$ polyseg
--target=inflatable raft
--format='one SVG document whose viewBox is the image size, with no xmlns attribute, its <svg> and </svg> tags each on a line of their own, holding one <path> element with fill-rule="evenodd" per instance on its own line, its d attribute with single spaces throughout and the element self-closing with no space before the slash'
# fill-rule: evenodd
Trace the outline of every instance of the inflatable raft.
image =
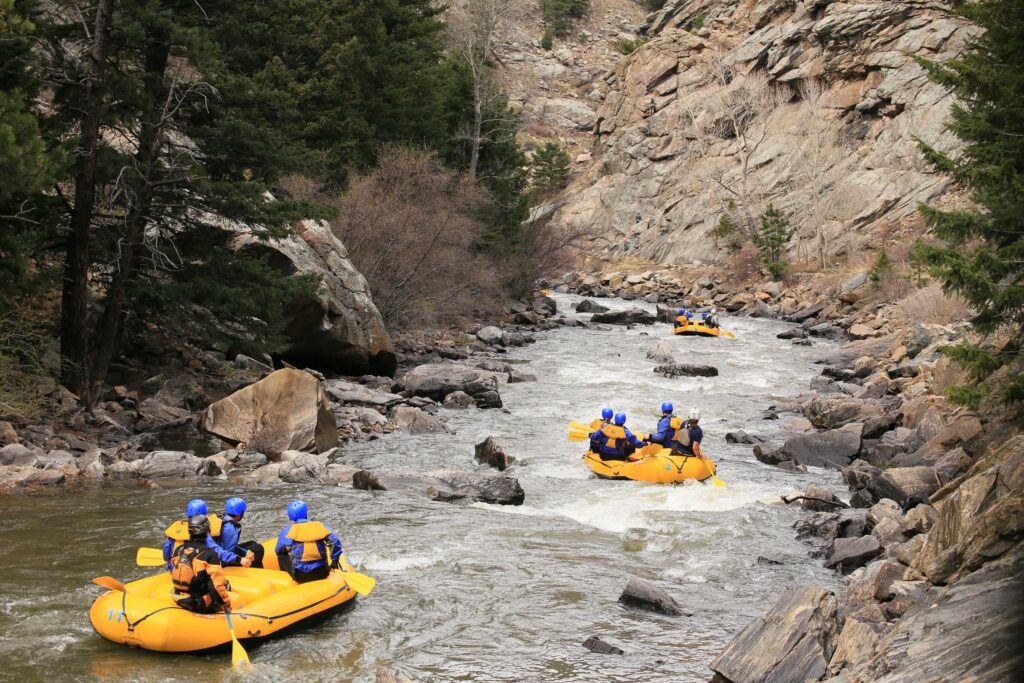
<svg viewBox="0 0 1024 683">
<path fill-rule="evenodd" d="M 721 337 L 735 339 L 736 335 L 734 333 L 717 328 L 707 327 L 703 325 L 690 323 L 692 324 L 675 327 L 674 332 L 677 335 L 690 336 L 698 336 Z"/>
<path fill-rule="evenodd" d="M 125 584 L 125 591 L 109 591 L 96 598 L 90 610 L 90 620 L 97 633 L 113 642 L 160 652 L 197 652 L 230 645 L 231 637 L 224 612 L 197 615 L 176 605 L 169 572 L 165 572 Z M 341 572 L 333 572 L 324 580 L 298 584 L 286 573 L 278 570 L 273 540 L 264 543 L 268 547 L 264 561 L 267 569 L 227 567 L 223 570 L 229 582 L 232 601 L 232 619 L 237 637 L 241 640 L 255 641 L 276 635 L 301 623 L 307 624 L 318 618 L 324 618 L 354 603 L 355 591 L 349 586 Z M 342 566 L 347 570 L 352 568 L 342 559 Z"/>
<path fill-rule="evenodd" d="M 598 477 L 610 479 L 624 479 L 656 483 L 680 483 L 689 479 L 702 481 L 712 476 L 716 471 L 716 466 L 712 461 L 691 456 L 672 455 L 671 450 L 666 448 L 635 462 L 614 460 L 603 460 L 597 455 L 589 451 L 583 455 L 583 461 Z"/>
</svg>

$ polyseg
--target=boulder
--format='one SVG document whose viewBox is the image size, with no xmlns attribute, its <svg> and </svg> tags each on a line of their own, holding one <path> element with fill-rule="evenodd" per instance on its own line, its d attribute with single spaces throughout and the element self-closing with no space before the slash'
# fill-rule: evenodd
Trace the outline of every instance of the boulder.
<svg viewBox="0 0 1024 683">
<path fill-rule="evenodd" d="M 120 460 L 113 463 L 105 470 L 108 477 L 119 480 L 130 479 L 138 478 L 138 471 L 141 460 L 130 461 Z"/>
<path fill-rule="evenodd" d="M 838 538 L 834 539 L 826 554 L 825 567 L 836 567 L 843 571 L 848 571 L 862 566 L 882 553 L 882 547 L 878 539 L 873 536 L 862 536 L 857 538 Z"/>
<path fill-rule="evenodd" d="M 537 381 L 536 375 L 517 369 L 513 369 L 508 375 L 507 383 L 520 383 Z"/>
<path fill-rule="evenodd" d="M 826 300 L 804 308 L 799 310 L 788 316 L 785 316 L 784 319 L 790 322 L 795 322 L 800 323 L 816 316 L 824 310 L 828 306 L 829 302 Z"/>
<path fill-rule="evenodd" d="M 903 579 L 907 567 L 895 562 L 884 560 L 877 560 L 851 574 L 843 600 L 841 612 L 852 612 L 873 602 L 885 602 L 892 597 L 892 583 Z"/>
<path fill-rule="evenodd" d="M 234 468 L 245 470 L 255 470 L 268 464 L 269 460 L 265 454 L 254 452 L 248 453 L 240 453 L 233 462 Z"/>
<path fill-rule="evenodd" d="M 137 475 L 141 478 L 149 479 L 168 478 L 186 478 L 199 476 L 203 466 L 203 460 L 188 452 L 178 451 L 155 451 L 147 455 L 140 460 L 136 469 Z"/>
<path fill-rule="evenodd" d="M 474 459 L 479 463 L 493 467 L 502 472 L 516 462 L 515 458 L 507 455 L 492 437 L 488 436 L 483 442 L 475 445 Z"/>
<path fill-rule="evenodd" d="M 838 628 L 836 621 L 837 602 L 832 592 L 816 587 L 788 589 L 767 613 L 751 622 L 725 649 L 711 664 L 711 668 L 727 680 L 737 683 L 799 681 L 818 680 L 824 676 L 833 653 L 832 645 Z"/>
<path fill-rule="evenodd" d="M 739 444 L 746 444 L 753 445 L 763 443 L 767 440 L 763 437 L 750 434 L 741 429 L 735 431 L 727 432 L 725 436 L 726 443 Z"/>
<path fill-rule="evenodd" d="M 884 548 L 891 545 L 903 543 L 906 539 L 902 532 L 900 521 L 890 518 L 886 518 L 881 521 L 871 530 L 871 534 L 877 538 Z"/>
<path fill-rule="evenodd" d="M 484 475 L 471 472 L 445 471 L 421 472 L 394 470 L 386 472 L 374 472 L 362 470 L 353 476 L 352 484 L 355 489 L 394 491 L 444 502 L 481 502 L 508 505 L 520 505 L 524 502 L 525 494 L 517 479 L 501 475 Z"/>
<path fill-rule="evenodd" d="M 928 504 L 920 504 L 907 511 L 900 523 L 901 529 L 903 533 L 909 536 L 920 534 L 928 533 L 938 517 L 939 513 L 934 507 Z"/>
<path fill-rule="evenodd" d="M 717 368 L 707 365 L 702 365 L 682 364 L 677 363 L 673 364 L 659 365 L 654 368 L 655 373 L 671 377 L 686 376 L 692 376 L 711 377 L 718 376 L 719 373 Z"/>
<path fill-rule="evenodd" d="M 151 397 L 146 399 L 141 402 L 138 408 L 138 413 L 147 424 L 146 427 L 155 427 L 169 423 L 180 421 L 191 417 L 192 413 L 188 409 L 174 407 L 160 402 L 156 397 Z"/>
<path fill-rule="evenodd" d="M 929 417 L 934 409 L 929 409 L 917 430 L 916 437 L 923 444 L 913 452 L 896 455 L 893 460 L 894 464 L 905 466 L 925 465 L 933 466 L 951 450 L 963 444 L 971 444 L 982 434 L 983 428 L 979 419 L 973 415 L 963 415 L 940 427 L 930 421 Z"/>
<path fill-rule="evenodd" d="M 497 378 L 493 373 L 463 365 L 449 364 L 428 364 L 415 367 L 403 377 L 402 384 L 408 393 L 415 396 L 424 396 L 440 402 L 449 394 L 455 391 L 461 391 L 473 397 L 479 407 L 501 407 Z"/>
<path fill-rule="evenodd" d="M 687 614 L 676 600 L 664 590 L 645 580 L 631 577 L 619 598 L 619 602 L 631 606 L 672 616 L 679 616 Z"/>
<path fill-rule="evenodd" d="M 839 394 L 815 396 L 805 408 L 805 415 L 817 429 L 835 429 L 852 422 L 864 422 L 868 419 L 880 416 L 883 412 L 881 406 Z"/>
<path fill-rule="evenodd" d="M 450 409 L 464 409 L 474 405 L 474 399 L 463 391 L 455 391 L 445 396 L 443 403 L 444 407 Z"/>
<path fill-rule="evenodd" d="M 50 486 L 59 485 L 65 483 L 67 476 L 61 469 L 37 469 L 33 468 L 24 470 L 24 474 L 18 480 L 18 484 L 25 487 L 40 486 Z"/>
<path fill-rule="evenodd" d="M 866 519 L 871 528 L 886 519 L 891 519 L 899 522 L 903 516 L 903 511 L 899 504 L 892 500 L 887 498 L 883 498 L 869 509 L 867 513 Z"/>
<path fill-rule="evenodd" d="M 859 424 L 851 424 L 838 429 L 823 432 L 800 435 L 789 439 L 783 445 L 781 454 L 788 460 L 810 466 L 839 468 L 848 466 L 859 454 L 861 447 L 863 426 Z"/>
<path fill-rule="evenodd" d="M 12 444 L 18 443 L 19 439 L 18 434 L 10 422 L 6 421 L 0 421 L 0 446 L 6 446 Z"/>
<path fill-rule="evenodd" d="M 38 459 L 37 453 L 18 443 L 13 443 L 0 448 L 0 465 L 5 466 L 35 466 Z"/>
<path fill-rule="evenodd" d="M 448 433 L 446 426 L 437 418 L 424 412 L 419 408 L 407 406 L 399 406 L 392 411 L 391 419 L 398 428 L 413 434 L 438 433 Z"/>
<path fill-rule="evenodd" d="M 835 644 L 835 650 L 829 663 L 829 673 L 835 675 L 845 668 L 862 664 L 868 659 L 871 649 L 878 640 L 880 628 L 877 624 L 862 622 L 853 618 L 849 618 L 844 621 L 843 628 Z"/>
<path fill-rule="evenodd" d="M 834 510 L 838 507 L 843 507 L 836 495 L 830 490 L 826 488 L 813 485 L 809 485 L 804 494 L 804 500 L 801 501 L 801 508 L 805 510 L 826 512 Z"/>
<path fill-rule="evenodd" d="M 904 508 L 920 502 L 926 502 L 930 496 L 938 490 L 941 484 L 933 467 L 919 466 L 917 467 L 897 467 L 886 469 L 878 479 L 874 480 L 871 490 L 878 498 L 890 498 Z"/>
<path fill-rule="evenodd" d="M 325 221 L 304 220 L 294 223 L 291 235 L 281 239 L 268 240 L 254 234 L 249 228 L 238 225 L 229 228 L 234 234 L 230 247 L 234 251 L 254 252 L 266 255 L 269 263 L 276 264 L 286 273 L 318 276 L 320 283 L 315 293 L 291 302 L 286 311 L 287 317 L 285 330 L 291 344 L 283 354 L 284 359 L 296 365 L 313 367 L 340 374 L 355 375 L 367 373 L 391 376 L 397 367 L 397 356 L 381 316 L 372 299 L 366 280 L 352 263 L 345 247 Z"/>
<path fill-rule="evenodd" d="M 656 320 L 656 316 L 641 308 L 632 308 L 630 309 L 614 310 L 592 315 L 592 322 L 596 323 L 626 325 L 641 324 L 646 325 L 653 324 Z"/>
<path fill-rule="evenodd" d="M 581 313 L 603 313 L 609 311 L 609 308 L 593 301 L 589 299 L 584 299 L 575 306 L 575 311 Z"/>
<path fill-rule="evenodd" d="M 504 346 L 504 334 L 501 329 L 495 326 L 485 326 L 476 333 L 476 337 L 485 344 L 492 346 Z"/>
<path fill-rule="evenodd" d="M 383 408 L 402 402 L 404 397 L 390 392 L 373 389 L 358 383 L 337 379 L 331 379 L 324 382 L 324 390 L 329 397 L 338 403 Z"/>
<path fill-rule="evenodd" d="M 610 644 L 604 641 L 597 636 L 590 636 L 581 645 L 591 651 L 600 654 L 624 655 L 625 651 L 618 647 Z"/>
<path fill-rule="evenodd" d="M 327 469 L 328 458 L 325 454 L 300 453 L 295 457 L 285 462 L 281 462 L 277 472 L 279 479 L 284 482 L 293 483 L 313 483 L 324 484 L 333 483 Z"/>
<path fill-rule="evenodd" d="M 783 444 L 775 442 L 766 442 L 755 445 L 753 449 L 753 453 L 756 459 L 764 464 L 773 465 L 778 465 L 789 462 L 790 458 L 789 454 L 783 450 Z"/>
<path fill-rule="evenodd" d="M 234 369 L 255 373 L 262 376 L 273 372 L 273 366 L 243 354 L 237 354 L 233 362 Z"/>
<path fill-rule="evenodd" d="M 674 364 L 675 360 L 671 346 L 666 341 L 661 341 L 646 350 L 646 355 L 647 359 L 651 360 L 658 364 L 665 365 Z"/>
<path fill-rule="evenodd" d="M 837 349 L 833 349 L 818 358 L 816 362 L 837 367 L 849 367 L 858 358 L 865 356 L 878 358 L 889 354 L 891 343 L 891 339 L 879 337 L 853 341 Z"/>
</svg>

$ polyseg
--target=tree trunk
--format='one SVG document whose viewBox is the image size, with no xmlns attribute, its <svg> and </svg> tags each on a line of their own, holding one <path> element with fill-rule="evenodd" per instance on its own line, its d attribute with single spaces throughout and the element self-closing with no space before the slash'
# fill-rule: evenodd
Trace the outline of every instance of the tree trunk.
<svg viewBox="0 0 1024 683">
<path fill-rule="evenodd" d="M 96 171 L 100 133 L 100 117 L 103 98 L 102 87 L 106 68 L 109 33 L 114 0 L 99 0 L 97 5 L 93 40 L 84 85 L 84 104 L 80 127 L 80 140 L 76 149 L 75 196 L 69 224 L 70 232 L 66 249 L 62 288 L 61 327 L 62 381 L 72 391 L 78 394 L 87 405 L 92 405 L 89 395 L 89 356 L 88 291 L 90 231 L 95 207 Z"/>
<path fill-rule="evenodd" d="M 467 174 L 469 182 L 475 183 L 480 152 L 482 131 L 482 86 L 480 80 L 480 76 L 474 76 L 474 118 L 471 145 L 471 156 Z"/>
<path fill-rule="evenodd" d="M 170 48 L 169 36 L 164 29 L 146 33 L 144 88 L 147 100 L 140 120 L 139 145 L 134 160 L 138 175 L 134 189 L 135 200 L 128 211 L 126 236 L 120 250 L 117 270 L 108 289 L 103 317 L 97 334 L 91 378 L 92 390 L 90 394 L 93 400 L 100 394 L 112 358 L 119 346 L 125 313 L 124 309 L 128 287 L 134 276 L 135 257 L 144 237 L 154 190 L 153 183 L 159 162 L 160 150 L 164 141 L 164 119 L 169 88 L 165 80 Z"/>
</svg>

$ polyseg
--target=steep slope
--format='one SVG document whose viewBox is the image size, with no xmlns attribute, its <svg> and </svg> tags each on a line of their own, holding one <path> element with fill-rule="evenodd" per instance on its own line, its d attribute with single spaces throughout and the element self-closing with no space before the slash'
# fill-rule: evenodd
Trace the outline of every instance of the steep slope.
<svg viewBox="0 0 1024 683">
<path fill-rule="evenodd" d="M 670 0 L 662 10 L 649 16 L 640 31 L 652 40 L 628 57 L 606 79 L 609 91 L 597 112 L 591 163 L 574 179 L 555 215 L 558 222 L 573 229 L 588 228 L 603 238 L 590 246 L 610 259 L 626 256 L 675 264 L 722 262 L 727 252 L 711 235 L 725 212 L 746 232 L 754 228 L 760 212 L 770 201 L 788 215 L 796 231 L 788 247 L 792 258 L 812 261 L 820 249 L 827 260 L 857 254 L 905 231 L 919 230 L 915 205 L 953 195 L 950 179 L 936 173 L 921 159 L 915 136 L 943 149 L 955 149 L 958 142 L 943 129 L 952 98 L 928 80 L 913 56 L 944 60 L 962 51 L 974 28 L 950 12 L 950 3 L 939 0 L 860 0 L 854 3 L 825 0 Z"/>
</svg>

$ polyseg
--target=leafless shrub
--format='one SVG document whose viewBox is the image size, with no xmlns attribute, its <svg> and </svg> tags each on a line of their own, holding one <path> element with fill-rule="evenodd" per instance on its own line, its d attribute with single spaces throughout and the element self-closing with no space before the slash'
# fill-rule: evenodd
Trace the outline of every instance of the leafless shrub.
<svg viewBox="0 0 1024 683">
<path fill-rule="evenodd" d="M 929 323 L 946 325 L 966 319 L 972 315 L 966 303 L 962 298 L 955 296 L 951 297 L 946 294 L 938 284 L 932 284 L 920 289 L 916 290 L 898 301 L 896 305 L 898 311 L 904 319 L 922 323 Z"/>
<path fill-rule="evenodd" d="M 486 198 L 474 185 L 443 166 L 433 152 L 391 147 L 380 152 L 377 169 L 353 178 L 347 191 L 335 202 L 340 214 L 332 223 L 333 232 L 344 242 L 355 264 L 368 280 L 375 301 L 388 325 L 445 324 L 480 311 L 490 302 L 499 301 L 496 267 L 487 257 L 472 250 L 483 229 L 474 216 Z"/>
<path fill-rule="evenodd" d="M 526 294 L 536 279 L 555 276 L 566 271 L 576 264 L 578 256 L 576 249 L 585 239 L 593 237 L 593 230 L 588 227 L 567 227 L 552 220 L 563 202 L 538 206 L 533 209 L 528 220 L 523 223 L 520 232 L 520 247 L 503 266 L 507 276 L 507 283 L 512 293 L 518 295 Z"/>
<path fill-rule="evenodd" d="M 46 338 L 36 323 L 31 320 L 32 316 L 16 311 L 0 317 L 0 417 L 11 418 L 21 421 L 30 421 L 38 417 L 45 407 L 45 398 L 40 389 L 48 384 L 48 374 L 42 364 L 41 356 L 46 343 Z"/>
<path fill-rule="evenodd" d="M 279 179 L 277 183 L 278 188 L 286 195 L 290 198 L 296 200 L 319 201 L 323 199 L 322 188 L 319 182 L 313 178 L 302 174 L 289 174 Z"/>
</svg>

